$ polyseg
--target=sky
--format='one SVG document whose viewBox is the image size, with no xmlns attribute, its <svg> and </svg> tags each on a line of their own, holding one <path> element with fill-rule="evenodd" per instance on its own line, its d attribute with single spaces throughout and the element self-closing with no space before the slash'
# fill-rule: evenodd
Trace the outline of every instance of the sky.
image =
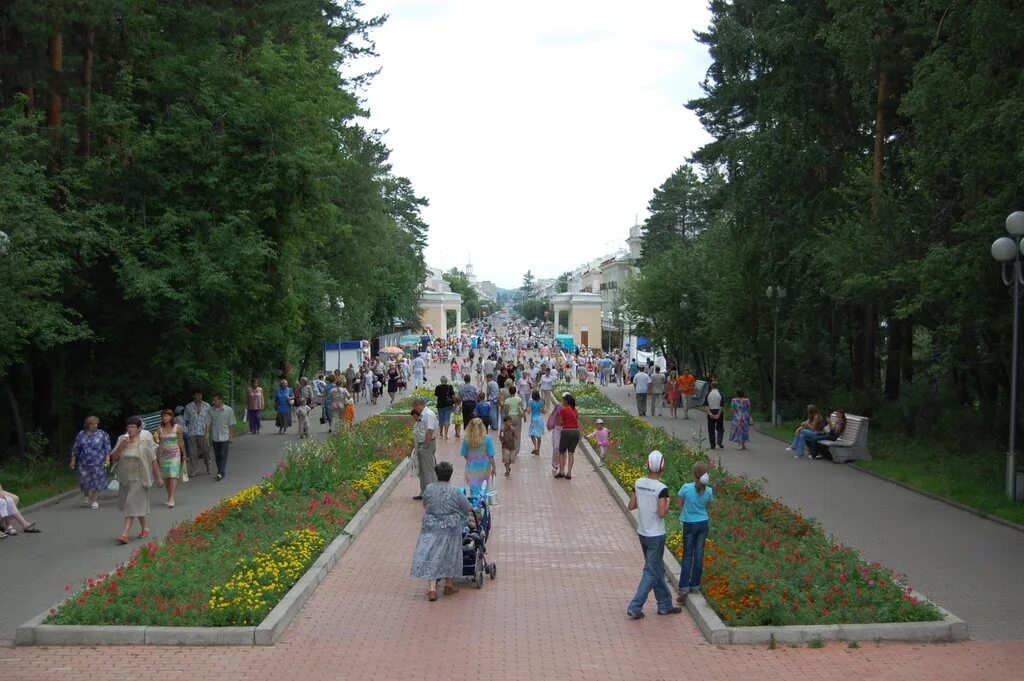
<svg viewBox="0 0 1024 681">
<path fill-rule="evenodd" d="M 631 225 L 644 219 L 651 192 L 709 138 L 684 102 L 697 96 L 711 59 L 692 33 L 706 28 L 710 16 L 703 0 L 636 0 L 630 3 L 601 0 L 521 0 L 512 4 L 481 0 L 366 0 L 364 16 L 388 14 L 388 21 L 373 33 L 379 57 L 360 62 L 362 69 L 381 69 L 363 93 L 373 127 L 385 131 L 395 173 L 410 178 L 417 193 L 431 201 L 423 215 L 430 226 L 426 264 L 446 269 L 471 263 L 477 277 L 507 288 L 518 288 L 527 269 L 540 279 L 554 276 L 623 247 Z"/>
</svg>

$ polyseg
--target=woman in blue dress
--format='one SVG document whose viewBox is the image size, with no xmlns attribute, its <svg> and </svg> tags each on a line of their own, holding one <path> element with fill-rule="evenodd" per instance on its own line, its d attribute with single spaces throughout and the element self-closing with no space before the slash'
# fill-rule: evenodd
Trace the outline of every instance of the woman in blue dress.
<svg viewBox="0 0 1024 681">
<path fill-rule="evenodd" d="M 546 412 L 546 407 L 543 401 L 541 400 L 539 391 L 533 390 L 529 404 L 530 412 L 530 418 L 529 435 L 533 444 L 533 448 L 532 453 L 539 456 L 539 452 L 545 427 L 545 422 L 544 415 Z"/>
<path fill-rule="evenodd" d="M 71 450 L 71 468 L 78 470 L 80 486 L 83 493 L 83 504 L 94 509 L 98 509 L 98 492 L 107 489 L 108 481 L 105 467 L 110 463 L 111 442 L 107 433 L 99 429 L 99 419 L 95 416 L 88 416 L 85 420 L 83 429 L 77 435 Z"/>
</svg>

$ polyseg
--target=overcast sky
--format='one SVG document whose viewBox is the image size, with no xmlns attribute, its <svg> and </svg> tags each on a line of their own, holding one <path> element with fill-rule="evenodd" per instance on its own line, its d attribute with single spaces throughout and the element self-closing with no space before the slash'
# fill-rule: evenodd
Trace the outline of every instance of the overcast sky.
<svg viewBox="0 0 1024 681">
<path fill-rule="evenodd" d="M 389 21 L 374 33 L 380 58 L 360 65 L 382 69 L 365 93 L 373 128 L 386 129 L 396 173 L 409 177 L 419 193 L 431 201 L 424 214 L 430 228 L 426 260 L 432 266 L 463 268 L 470 257 L 477 276 L 507 288 L 518 287 L 527 268 L 539 277 L 551 277 L 621 246 L 636 218 L 643 222 L 651 192 L 708 137 L 683 103 L 696 95 L 710 61 L 705 49 L 693 38 L 693 30 L 706 28 L 709 16 L 703 0 L 639 0 L 629 3 L 600 0 L 521 0 L 513 4 L 478 0 L 366 0 L 365 14 L 389 14 Z"/>
</svg>

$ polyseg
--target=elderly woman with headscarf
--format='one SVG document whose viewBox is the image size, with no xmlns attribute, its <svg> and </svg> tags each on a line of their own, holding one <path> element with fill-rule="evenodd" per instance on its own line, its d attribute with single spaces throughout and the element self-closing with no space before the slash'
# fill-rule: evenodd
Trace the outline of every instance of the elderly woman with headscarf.
<svg viewBox="0 0 1024 681">
<path fill-rule="evenodd" d="M 129 541 L 128 535 L 134 519 L 138 518 L 141 530 L 139 538 L 144 539 L 150 536 L 150 531 L 147 527 L 146 518 L 150 512 L 149 488 L 155 483 L 158 487 L 164 487 L 156 454 L 156 446 L 152 438 L 142 436 L 143 429 L 141 420 L 137 415 L 126 419 L 127 437 L 119 438 L 118 443 L 111 455 L 111 459 L 117 462 L 116 476 L 119 484 L 118 508 L 124 512 L 123 530 L 117 541 L 126 545 Z"/>
<path fill-rule="evenodd" d="M 85 419 L 83 430 L 79 431 L 72 446 L 70 465 L 71 469 L 77 469 L 80 487 L 83 493 L 83 504 L 98 510 L 98 492 L 107 489 L 108 481 L 105 466 L 109 465 L 110 461 L 111 442 L 108 434 L 99 428 L 99 419 L 95 416 L 89 416 Z"/>
<path fill-rule="evenodd" d="M 421 524 L 421 530 L 414 554 L 411 573 L 413 578 L 428 580 L 428 601 L 436 601 L 438 580 L 445 579 L 444 594 L 449 595 L 457 592 L 458 588 L 452 581 L 462 573 L 462 529 L 471 510 L 471 506 L 466 496 L 450 484 L 453 468 L 449 462 L 439 462 L 434 467 L 435 481 L 427 485 L 422 494 L 425 511 Z"/>
</svg>

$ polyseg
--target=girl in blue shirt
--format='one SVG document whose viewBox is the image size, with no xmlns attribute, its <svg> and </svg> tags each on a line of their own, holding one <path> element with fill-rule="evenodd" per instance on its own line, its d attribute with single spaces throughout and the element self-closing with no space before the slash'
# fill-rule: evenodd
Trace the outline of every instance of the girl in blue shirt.
<svg viewBox="0 0 1024 681">
<path fill-rule="evenodd" d="M 705 541 L 708 535 L 709 521 L 707 507 L 713 500 L 713 490 L 709 485 L 708 463 L 700 461 L 694 464 L 692 471 L 694 482 L 685 483 L 680 489 L 678 495 L 682 509 L 680 516 L 683 527 L 684 554 L 681 567 L 679 588 L 677 602 L 684 603 L 687 593 L 699 593 L 703 567 Z"/>
</svg>

